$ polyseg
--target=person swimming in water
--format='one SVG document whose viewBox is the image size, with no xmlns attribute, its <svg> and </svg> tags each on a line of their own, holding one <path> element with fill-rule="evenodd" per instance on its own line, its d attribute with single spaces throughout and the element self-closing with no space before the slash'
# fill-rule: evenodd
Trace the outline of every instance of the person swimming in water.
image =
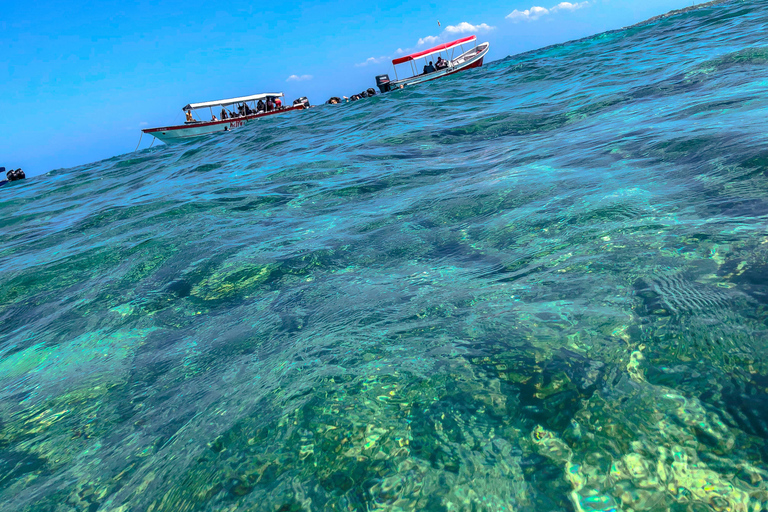
<svg viewBox="0 0 768 512">
<path fill-rule="evenodd" d="M 26 178 L 24 171 L 20 168 L 15 170 L 9 170 L 6 174 L 6 180 L 0 181 L 0 185 L 3 185 L 9 182 L 21 180 Z M 5 172 L 5 167 L 0 167 L 0 173 Z"/>
</svg>

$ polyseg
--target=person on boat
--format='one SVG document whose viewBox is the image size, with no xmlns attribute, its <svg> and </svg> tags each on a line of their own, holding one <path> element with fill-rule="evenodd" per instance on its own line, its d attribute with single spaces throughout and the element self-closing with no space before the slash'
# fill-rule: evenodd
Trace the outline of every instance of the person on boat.
<svg viewBox="0 0 768 512">
<path fill-rule="evenodd" d="M 217 117 L 213 114 L 212 115 L 211 121 L 218 121 Z"/>
<path fill-rule="evenodd" d="M 243 104 L 239 104 L 238 107 L 238 114 L 239 116 L 243 116 L 244 114 L 244 106 Z"/>
<path fill-rule="evenodd" d="M 449 63 L 445 60 L 443 60 L 441 56 L 438 56 L 437 62 L 436 62 L 435 66 L 436 70 L 439 70 L 447 67 Z"/>
<path fill-rule="evenodd" d="M 275 108 L 277 109 L 281 109 L 282 107 L 282 100 L 278 97 L 276 97 L 275 100 Z"/>
<path fill-rule="evenodd" d="M 226 109 L 222 107 L 221 114 L 221 118 L 222 120 L 226 120 L 228 118 L 228 114 Z"/>
<path fill-rule="evenodd" d="M 264 101 L 261 99 L 260 99 L 257 104 L 257 111 L 263 112 L 266 111 L 266 107 Z"/>
<path fill-rule="evenodd" d="M 430 61 L 429 64 L 424 66 L 423 70 L 424 74 L 435 72 L 435 68 L 432 61 Z"/>
<path fill-rule="evenodd" d="M 195 122 L 194 118 L 192 116 L 191 110 L 187 110 L 186 113 L 186 122 L 188 123 Z"/>
<path fill-rule="evenodd" d="M 275 106 L 274 102 L 272 97 L 267 97 L 267 104 L 266 102 L 267 110 L 268 112 L 274 110 Z"/>
</svg>

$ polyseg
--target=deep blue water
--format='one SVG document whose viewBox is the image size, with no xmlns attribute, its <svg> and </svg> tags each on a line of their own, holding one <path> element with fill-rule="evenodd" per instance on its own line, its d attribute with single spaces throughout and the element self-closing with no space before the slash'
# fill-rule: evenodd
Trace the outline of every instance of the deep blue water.
<svg viewBox="0 0 768 512">
<path fill-rule="evenodd" d="M 768 509 L 768 47 L 766 2 L 751 0 L 710 7 L 645 25 L 513 57 L 443 80 L 362 101 L 268 118 L 233 132 L 173 146 L 163 146 L 6 185 L 0 191 L 0 510 L 57 512 L 379 510 L 482 511 L 755 511 Z"/>
</svg>

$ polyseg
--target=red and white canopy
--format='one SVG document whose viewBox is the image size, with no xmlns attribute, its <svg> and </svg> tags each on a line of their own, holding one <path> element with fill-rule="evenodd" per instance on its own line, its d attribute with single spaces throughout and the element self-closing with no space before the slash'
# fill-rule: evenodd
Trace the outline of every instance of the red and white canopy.
<svg viewBox="0 0 768 512">
<path fill-rule="evenodd" d="M 452 42 L 441 44 L 432 48 L 394 59 L 392 62 L 395 65 L 410 61 L 444 51 L 449 50 L 460 45 L 471 42 L 476 40 L 476 36 L 473 35 L 468 37 L 456 40 Z"/>
</svg>

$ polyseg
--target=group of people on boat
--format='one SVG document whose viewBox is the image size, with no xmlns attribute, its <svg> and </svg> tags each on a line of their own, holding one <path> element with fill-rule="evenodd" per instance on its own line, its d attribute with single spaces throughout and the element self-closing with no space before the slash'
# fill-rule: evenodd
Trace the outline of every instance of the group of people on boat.
<svg viewBox="0 0 768 512">
<path fill-rule="evenodd" d="M 282 101 L 279 97 L 268 96 L 265 103 L 261 98 L 257 104 L 255 110 L 249 106 L 246 102 L 237 105 L 237 109 L 230 111 L 223 106 L 220 113 L 220 119 L 213 114 L 210 121 L 216 121 L 230 119 L 235 119 L 246 116 L 279 110 L 283 108 Z M 191 109 L 186 111 L 186 123 L 191 123 L 202 122 L 194 119 Z"/>
<path fill-rule="evenodd" d="M 230 119 L 268 112 L 281 109 L 282 107 L 282 100 L 278 97 L 268 96 L 266 102 L 260 99 L 257 104 L 255 110 L 253 109 L 245 102 L 237 106 L 237 114 L 234 110 L 230 112 L 226 108 L 222 107 L 221 114 L 221 120 Z M 216 121 L 218 120 L 214 114 L 212 117 L 212 121 Z"/>
<path fill-rule="evenodd" d="M 448 67 L 450 63 L 446 60 L 445 60 L 439 55 L 437 61 L 433 66 L 433 61 L 429 61 L 429 63 L 423 67 L 423 74 L 432 73 Z"/>
</svg>

